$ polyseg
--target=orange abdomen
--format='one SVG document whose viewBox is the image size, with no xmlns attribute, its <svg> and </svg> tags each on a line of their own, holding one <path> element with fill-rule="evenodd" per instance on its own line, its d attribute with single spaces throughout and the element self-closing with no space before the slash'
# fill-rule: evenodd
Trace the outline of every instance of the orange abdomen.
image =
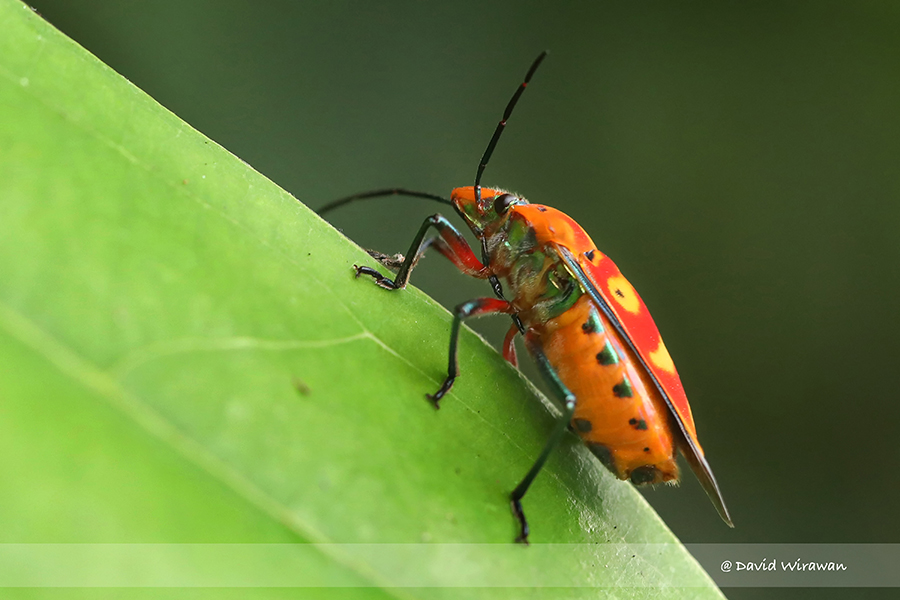
<svg viewBox="0 0 900 600">
<path fill-rule="evenodd" d="M 678 480 L 678 470 L 674 455 L 674 443 L 668 421 L 670 417 L 664 401 L 632 352 L 620 339 L 603 313 L 596 309 L 589 296 L 583 295 L 572 307 L 557 317 L 542 323 L 529 323 L 528 342 L 540 347 L 564 384 L 576 396 L 576 409 L 571 425 L 598 458 L 621 479 L 630 479 L 637 484 Z"/>
</svg>

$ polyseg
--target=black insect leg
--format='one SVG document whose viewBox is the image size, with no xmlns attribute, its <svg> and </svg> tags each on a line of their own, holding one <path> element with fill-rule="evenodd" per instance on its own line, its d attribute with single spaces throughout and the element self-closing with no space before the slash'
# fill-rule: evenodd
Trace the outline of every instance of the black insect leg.
<svg viewBox="0 0 900 600">
<path fill-rule="evenodd" d="M 451 388 L 459 372 L 457 351 L 459 332 L 464 319 L 491 314 L 511 314 L 515 310 L 510 303 L 504 300 L 495 298 L 478 298 L 458 305 L 454 310 L 454 319 L 452 324 L 449 351 L 449 361 L 447 377 L 437 392 L 432 395 L 428 393 L 427 398 L 433 401 L 435 408 L 439 408 L 439 401 Z"/>
<path fill-rule="evenodd" d="M 425 220 L 416 235 L 394 279 L 389 278 L 373 268 L 365 266 L 355 266 L 356 276 L 365 275 L 371 276 L 379 286 L 389 290 L 395 290 L 404 288 L 408 282 L 412 270 L 427 247 L 431 245 L 448 250 L 444 254 L 460 267 L 465 269 L 468 274 L 483 273 L 483 278 L 488 276 L 487 270 L 475 256 L 465 239 L 446 218 L 439 214 L 435 214 Z M 425 239 L 428 231 L 433 226 L 441 236 L 433 242 Z"/>
<path fill-rule="evenodd" d="M 576 398 L 566 387 L 553 367 L 540 348 L 530 343 L 529 348 L 537 363 L 539 368 L 554 391 L 563 404 L 563 413 L 559 417 L 541 453 L 524 478 L 513 491 L 511 495 L 511 503 L 512 509 L 520 525 L 520 533 L 516 540 L 528 544 L 529 527 L 522 506 L 521 501 L 551 453 L 561 440 L 574 414 L 576 403 Z"/>
</svg>

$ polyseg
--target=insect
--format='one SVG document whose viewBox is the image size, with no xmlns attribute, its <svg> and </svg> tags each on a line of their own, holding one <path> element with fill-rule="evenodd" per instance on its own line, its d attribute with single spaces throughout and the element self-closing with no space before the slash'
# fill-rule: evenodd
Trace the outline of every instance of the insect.
<svg viewBox="0 0 900 600">
<path fill-rule="evenodd" d="M 453 189 L 449 199 L 438 195 L 399 188 L 370 191 L 335 200 L 318 210 L 319 215 L 356 200 L 398 195 L 427 199 L 452 206 L 481 243 L 480 258 L 445 217 L 436 213 L 424 221 L 405 256 L 369 252 L 384 266 L 397 271 L 393 279 L 368 266 L 355 266 L 356 276 L 367 276 L 386 291 L 404 289 L 416 263 L 429 246 L 439 252 L 465 274 L 490 281 L 495 297 L 478 298 L 456 305 L 450 334 L 448 375 L 436 393 L 427 395 L 437 409 L 459 374 L 457 342 L 463 320 L 490 314 L 509 314 L 513 321 L 503 343 L 503 357 L 517 367 L 515 337 L 522 333 L 526 347 L 563 409 L 541 453 L 511 495 L 511 507 L 520 527 L 517 541 L 528 543 L 529 527 L 521 501 L 553 450 L 570 427 L 613 474 L 638 485 L 678 481 L 679 473 L 674 450 L 680 449 L 725 523 L 734 527 L 716 481 L 698 440 L 691 410 L 676 368 L 642 299 L 612 261 L 598 249 L 586 232 L 564 213 L 497 188 L 481 188 L 482 175 L 515 106 L 547 52 L 539 54 L 506 107 L 477 168 L 473 186 Z M 438 235 L 427 237 L 433 228 Z"/>
</svg>

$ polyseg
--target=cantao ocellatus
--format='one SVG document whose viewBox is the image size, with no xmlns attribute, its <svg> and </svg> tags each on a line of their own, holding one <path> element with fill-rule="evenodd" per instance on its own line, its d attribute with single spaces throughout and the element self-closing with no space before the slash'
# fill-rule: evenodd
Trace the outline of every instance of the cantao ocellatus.
<svg viewBox="0 0 900 600">
<path fill-rule="evenodd" d="M 448 375 L 436 393 L 427 395 L 437 407 L 458 376 L 457 343 L 462 320 L 490 314 L 510 314 L 513 322 L 505 339 L 503 356 L 516 366 L 515 336 L 523 333 L 525 345 L 564 409 L 538 458 L 511 495 L 511 504 L 520 526 L 519 541 L 526 542 L 530 530 L 520 501 L 568 427 L 578 434 L 593 453 L 616 477 L 639 485 L 678 481 L 675 448 L 680 449 L 724 521 L 733 525 L 711 469 L 700 446 L 690 408 L 680 378 L 647 307 L 610 258 L 604 255 L 576 222 L 559 210 L 531 202 L 500 189 L 480 187 L 483 171 L 518 100 L 546 53 L 536 59 L 508 104 L 478 166 L 473 186 L 453 189 L 449 200 L 438 195 L 398 188 L 371 191 L 333 201 L 319 210 L 320 215 L 355 200 L 393 195 L 413 196 L 451 205 L 482 244 L 480 260 L 462 236 L 440 213 L 427 218 L 420 228 L 406 255 L 393 257 L 370 251 L 384 266 L 398 270 L 393 280 L 368 266 L 355 266 L 356 276 L 367 275 L 385 290 L 404 289 L 414 265 L 428 247 L 434 248 L 467 275 L 491 281 L 496 296 L 470 300 L 455 307 L 450 339 Z M 427 237 L 431 229 L 437 230 L 437 237 Z"/>
</svg>

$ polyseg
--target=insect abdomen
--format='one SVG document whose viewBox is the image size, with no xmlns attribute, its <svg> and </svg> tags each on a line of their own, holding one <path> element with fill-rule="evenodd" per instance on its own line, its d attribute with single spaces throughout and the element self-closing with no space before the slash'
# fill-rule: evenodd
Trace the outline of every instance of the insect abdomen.
<svg viewBox="0 0 900 600">
<path fill-rule="evenodd" d="M 534 325 L 529 332 L 529 342 L 538 344 L 564 384 L 576 396 L 576 408 L 572 426 L 598 458 L 620 479 L 629 479 L 638 484 L 678 480 L 678 469 L 674 457 L 674 443 L 668 424 L 668 412 L 662 399 L 650 380 L 642 371 L 632 352 L 623 344 L 605 316 L 597 310 L 589 296 L 583 294 L 567 311 L 543 323 Z"/>
</svg>

